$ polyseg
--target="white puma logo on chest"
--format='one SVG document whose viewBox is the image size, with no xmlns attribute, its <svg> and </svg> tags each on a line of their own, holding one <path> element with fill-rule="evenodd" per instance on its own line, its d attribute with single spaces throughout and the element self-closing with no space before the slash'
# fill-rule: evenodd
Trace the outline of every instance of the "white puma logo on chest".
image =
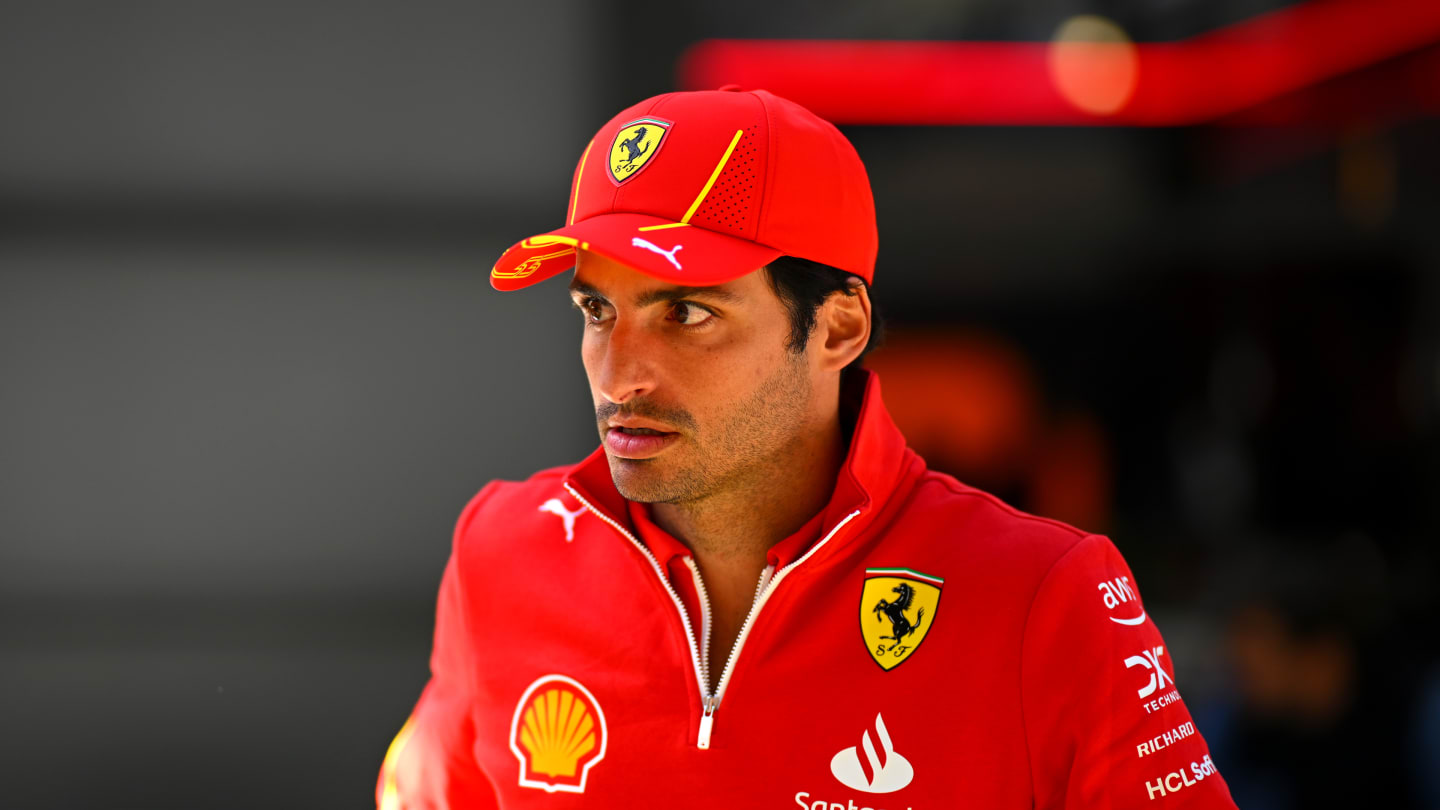
<svg viewBox="0 0 1440 810">
<path fill-rule="evenodd" d="M 572 512 L 567 510 L 558 498 L 553 498 L 548 500 L 539 507 L 539 511 L 549 512 L 558 516 L 562 519 L 564 525 L 566 542 L 571 542 L 574 538 L 574 525 L 576 518 L 586 511 L 585 507 L 581 507 Z"/>
</svg>

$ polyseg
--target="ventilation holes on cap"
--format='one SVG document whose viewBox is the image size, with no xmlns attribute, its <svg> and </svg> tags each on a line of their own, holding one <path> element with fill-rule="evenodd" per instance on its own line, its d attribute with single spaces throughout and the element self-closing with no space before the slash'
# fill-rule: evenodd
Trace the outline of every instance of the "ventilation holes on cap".
<svg viewBox="0 0 1440 810">
<path fill-rule="evenodd" d="M 747 127 L 718 178 L 692 220 L 694 224 L 717 230 L 728 230 L 741 235 L 748 234 L 752 229 L 752 209 L 756 186 L 757 158 L 756 133 L 758 125 Z"/>
</svg>

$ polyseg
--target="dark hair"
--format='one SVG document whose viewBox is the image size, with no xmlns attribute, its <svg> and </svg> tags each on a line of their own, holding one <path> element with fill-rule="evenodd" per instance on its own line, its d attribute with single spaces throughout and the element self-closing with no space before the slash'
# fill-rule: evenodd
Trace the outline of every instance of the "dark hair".
<svg viewBox="0 0 1440 810">
<path fill-rule="evenodd" d="M 781 256 L 764 267 L 772 288 L 788 311 L 792 328 L 785 347 L 796 354 L 803 352 L 816 325 L 818 310 L 829 297 L 837 292 L 849 296 L 859 294 L 849 284 L 850 278 L 859 278 L 852 273 L 830 266 L 799 257 Z M 859 368 L 864 356 L 883 343 L 884 324 L 879 310 L 872 305 L 872 319 L 870 335 L 864 349 L 845 369 Z"/>
</svg>

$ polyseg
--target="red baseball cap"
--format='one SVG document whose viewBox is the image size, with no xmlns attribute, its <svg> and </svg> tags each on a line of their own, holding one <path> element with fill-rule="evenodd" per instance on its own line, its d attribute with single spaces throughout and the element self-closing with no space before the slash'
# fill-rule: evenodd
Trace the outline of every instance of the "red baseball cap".
<svg viewBox="0 0 1440 810">
<path fill-rule="evenodd" d="M 716 91 L 675 92 L 652 97 L 621 112 L 599 130 L 584 150 L 574 175 L 565 226 L 521 241 L 507 250 L 491 270 L 491 285 L 502 291 L 525 287 L 573 268 L 577 248 L 595 252 L 660 279 L 690 286 L 714 285 L 741 277 L 785 254 L 820 262 L 872 281 L 878 241 L 872 195 L 865 169 L 853 146 L 833 125 L 800 106 L 763 90 L 745 91 L 731 85 Z"/>
</svg>

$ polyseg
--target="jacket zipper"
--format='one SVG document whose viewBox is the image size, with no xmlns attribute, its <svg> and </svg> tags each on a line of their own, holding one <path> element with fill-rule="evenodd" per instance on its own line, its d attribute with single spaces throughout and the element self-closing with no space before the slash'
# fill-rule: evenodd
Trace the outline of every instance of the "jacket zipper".
<svg viewBox="0 0 1440 810">
<path fill-rule="evenodd" d="M 693 666 L 702 700 L 702 710 L 713 715 L 713 708 L 708 708 L 704 705 L 708 700 L 708 683 L 703 668 L 702 657 L 698 652 L 692 623 L 677 593 L 658 563 L 657 559 L 649 549 L 620 524 L 595 507 L 567 482 L 562 484 L 568 492 L 589 511 L 604 522 L 611 526 L 634 545 L 648 561 L 674 604 L 682 622 L 687 643 L 690 649 Z M 705 720 L 702 719 L 702 731 L 708 732 Z M 708 747 L 708 733 L 705 733 L 706 743 L 703 747 Z"/>
<path fill-rule="evenodd" d="M 702 711 L 697 738 L 697 747 L 703 750 L 709 749 L 715 713 L 720 704 L 736 661 L 758 614 L 780 583 L 789 572 L 807 560 L 834 537 L 839 530 L 860 514 L 860 510 L 852 511 L 800 558 L 777 571 L 768 565 L 759 580 L 755 599 L 730 652 L 713 694 L 709 690 L 709 671 L 708 648 L 711 623 L 709 598 L 692 557 L 685 559 L 695 579 L 701 605 L 704 648 L 698 649 L 693 625 L 681 600 L 653 553 L 628 530 L 592 505 L 567 482 L 562 485 L 586 509 L 616 530 L 641 552 L 648 561 L 675 606 L 683 625 L 701 698 Z"/>
<path fill-rule="evenodd" d="M 683 560 L 691 572 L 698 596 L 701 611 L 702 627 L 700 644 L 701 670 L 704 679 L 701 684 L 701 695 L 707 694 L 710 687 L 710 638 L 712 630 L 712 612 L 707 590 L 704 584 L 697 565 L 693 557 L 687 556 Z"/>
<path fill-rule="evenodd" d="M 722 700 L 737 659 L 761 610 L 786 576 L 830 541 L 843 527 L 860 514 L 860 509 L 850 513 L 830 530 L 825 536 L 798 559 L 777 571 L 770 565 L 762 573 L 757 590 L 757 595 L 736 639 L 716 687 L 712 706 L 708 711 L 712 716 Z M 707 725 L 702 721 L 699 748 L 709 748 L 709 739 L 713 721 Z"/>
</svg>

